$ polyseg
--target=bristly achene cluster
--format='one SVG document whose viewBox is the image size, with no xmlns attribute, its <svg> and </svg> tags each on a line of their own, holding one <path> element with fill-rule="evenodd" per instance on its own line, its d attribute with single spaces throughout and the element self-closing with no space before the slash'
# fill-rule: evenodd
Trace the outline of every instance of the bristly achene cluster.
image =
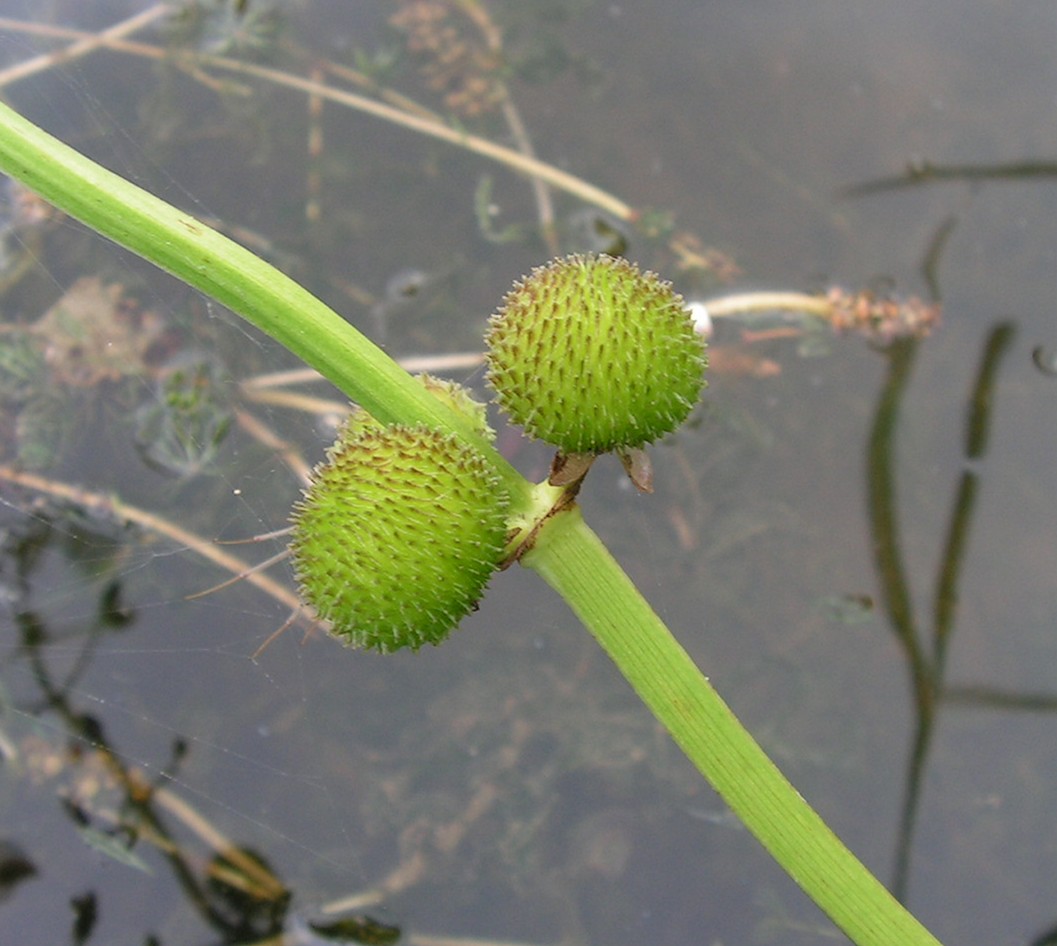
<svg viewBox="0 0 1057 946">
<path fill-rule="evenodd" d="M 531 436 L 554 444 L 564 453 L 597 453 L 641 447 L 675 430 L 689 416 L 704 386 L 705 348 L 682 298 L 666 282 L 618 257 L 573 255 L 539 268 L 513 288 L 491 321 L 487 335 L 490 382 L 504 411 Z"/>
<path fill-rule="evenodd" d="M 422 427 L 385 426 L 366 415 L 354 416 L 344 427 L 294 513 L 291 549 L 301 593 L 339 638 L 353 645 L 385 651 L 439 642 L 472 610 L 506 551 L 508 498 L 490 460 L 457 437 Z M 504 410 L 532 436 L 557 445 L 561 458 L 580 457 L 580 478 L 597 453 L 617 450 L 632 473 L 639 448 L 676 429 L 694 408 L 704 384 L 705 349 L 684 303 L 669 284 L 623 260 L 609 257 L 571 256 L 535 270 L 509 293 L 489 327 L 489 379 Z M 432 392 L 490 438 L 483 407 L 458 386 L 422 379 Z"/>
<path fill-rule="evenodd" d="M 506 497 L 495 471 L 484 457 L 455 436 L 420 427 L 368 426 L 358 430 L 343 430 L 293 514 L 294 532 L 291 550 L 302 595 L 329 624 L 332 632 L 346 643 L 385 652 L 439 643 L 474 608 L 501 556 L 506 534 Z"/>
</svg>

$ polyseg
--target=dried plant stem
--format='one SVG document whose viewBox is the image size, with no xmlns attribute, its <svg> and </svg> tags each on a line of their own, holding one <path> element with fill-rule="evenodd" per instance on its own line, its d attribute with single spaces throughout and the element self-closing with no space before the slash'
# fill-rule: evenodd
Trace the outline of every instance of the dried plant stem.
<svg viewBox="0 0 1057 946">
<path fill-rule="evenodd" d="M 238 888 L 260 900 L 275 900 L 287 894 L 286 889 L 274 873 L 244 851 L 185 800 L 167 786 L 156 784 L 143 769 L 127 765 L 115 751 L 104 743 L 93 743 L 89 750 L 73 753 L 68 749 L 61 750 L 61 764 L 48 770 L 49 776 L 77 765 L 93 770 L 96 759 L 117 784 L 129 802 L 117 808 L 91 804 L 92 818 L 119 828 L 132 828 L 137 838 L 152 844 L 166 855 L 187 859 L 181 844 L 174 840 L 156 816 L 160 809 L 173 818 L 218 856 L 202 866 L 206 874 Z M 99 775 L 85 773 L 85 780 L 98 784 Z M 11 744 L 12 760 L 18 761 L 19 748 Z"/>
<path fill-rule="evenodd" d="M 281 458 L 302 485 L 307 485 L 310 480 L 311 468 L 294 445 L 280 437 L 274 430 L 253 414 L 245 410 L 236 408 L 234 414 L 237 424 L 247 433 Z"/>
<path fill-rule="evenodd" d="M 420 847 L 409 854 L 387 875 L 373 887 L 341 898 L 325 905 L 322 909 L 327 913 L 338 913 L 359 910 L 379 904 L 391 897 L 415 886 L 425 878 L 429 864 L 425 853 Z"/>
<path fill-rule="evenodd" d="M 764 292 L 727 295 L 700 304 L 710 318 L 727 317 L 749 322 L 756 313 L 784 311 L 813 316 L 825 321 L 836 332 L 855 331 L 885 345 L 897 338 L 926 336 L 939 321 L 942 307 L 936 302 L 927 302 L 917 296 L 907 296 L 899 299 L 877 294 L 869 290 L 850 292 L 832 285 L 823 295 L 813 295 L 791 292 Z"/>
<path fill-rule="evenodd" d="M 160 3 L 97 34 L 84 33 L 71 45 L 61 50 L 40 55 L 0 72 L 0 88 L 85 55 L 125 37 L 156 21 L 170 12 L 168 4 Z M 69 37 L 70 31 L 60 30 L 53 27 L 45 27 L 39 31 L 43 35 Z M 2 18 L 0 22 L 0 27 L 13 30 L 21 22 Z"/>
<path fill-rule="evenodd" d="M 437 371 L 446 371 L 476 368 L 484 364 L 485 358 L 484 354 L 480 352 L 469 352 L 430 356 L 413 356 L 396 360 L 408 372 Z"/>
<path fill-rule="evenodd" d="M 353 92 L 334 88 L 274 69 L 225 57 L 206 55 L 188 56 L 171 54 L 161 47 L 77 30 L 32 24 L 10 18 L 0 18 L 0 29 L 87 41 L 91 40 L 94 48 L 104 47 L 123 53 L 159 60 L 166 59 L 189 68 L 209 67 L 252 77 L 331 101 L 427 136 L 435 138 L 502 164 L 512 170 L 571 194 L 625 221 L 635 221 L 639 213 L 619 198 L 584 180 L 536 158 L 451 126 L 438 119 L 407 111 Z M 64 60 L 60 53 L 50 66 Z"/>
<path fill-rule="evenodd" d="M 537 159 L 435 120 L 409 114 L 378 101 L 348 91 L 322 87 L 308 80 L 272 69 L 221 57 L 203 56 L 198 60 L 205 65 L 257 78 L 319 96 L 408 129 L 438 139 L 501 163 L 513 170 L 556 187 L 600 208 L 625 221 L 634 221 L 639 214 L 632 207 L 613 195 L 584 180 Z"/>
<path fill-rule="evenodd" d="M 213 851 L 241 871 L 247 880 L 252 880 L 256 886 L 249 890 L 256 896 L 263 899 L 275 899 L 284 895 L 285 889 L 276 876 L 256 860 L 243 852 L 240 848 L 181 797 L 162 786 L 152 788 L 150 797 L 154 803 L 179 821 Z M 229 877 L 229 883 L 234 879 Z"/>
<path fill-rule="evenodd" d="M 785 311 L 806 313 L 826 318 L 833 307 L 827 296 L 793 292 L 754 292 L 727 295 L 708 300 L 702 303 L 711 317 L 729 317 L 754 312 L 768 312 Z"/>
<path fill-rule="evenodd" d="M 265 386 L 261 387 L 246 387 L 243 392 L 245 399 L 256 403 L 287 408 L 317 415 L 333 414 L 341 417 L 349 411 L 349 404 L 345 402 L 311 396 L 290 391 Z"/>
<path fill-rule="evenodd" d="M 500 104 L 504 119 L 520 152 L 530 158 L 536 158 L 531 138 L 506 84 L 497 77 L 494 81 L 494 86 L 499 95 Z M 546 183 L 538 177 L 531 177 L 531 184 L 536 204 L 542 237 L 549 252 L 555 256 L 559 249 L 555 224 L 555 215 L 551 192 Z M 502 33 L 493 20 L 484 4 L 476 0 L 461 0 L 460 9 L 475 25 L 483 37 L 490 52 L 500 59 L 503 53 Z"/>
<path fill-rule="evenodd" d="M 346 65 L 325 59 L 320 65 L 325 71 L 359 88 L 371 93 L 400 111 L 439 122 L 443 121 L 442 116 L 415 100 L 395 90 L 381 86 L 369 76 Z"/>
<path fill-rule="evenodd" d="M 483 352 L 466 352 L 443 355 L 413 356 L 397 359 L 397 363 L 408 372 L 437 372 L 476 368 L 484 364 L 485 358 Z M 327 380 L 313 369 L 304 367 L 254 376 L 241 382 L 240 387 L 244 393 L 296 384 L 318 382 Z"/>
<path fill-rule="evenodd" d="M 548 251 L 553 255 L 557 254 L 559 249 L 553 200 L 549 186 L 541 177 L 533 175 L 529 178 L 537 208 L 541 235 Z M 509 129 L 522 154 L 532 160 L 537 160 L 534 148 L 530 137 L 518 110 L 504 85 L 502 85 L 503 95 L 502 110 Z"/>
<path fill-rule="evenodd" d="M 178 545 L 185 546 L 203 558 L 235 575 L 243 575 L 246 581 L 293 611 L 305 611 L 295 592 L 266 575 L 252 570 L 252 565 L 220 548 L 214 543 L 162 517 L 126 503 L 117 498 L 20 470 L 7 465 L 0 465 L 0 479 L 73 504 L 81 508 L 124 522 L 129 522 L 170 539 Z"/>
</svg>

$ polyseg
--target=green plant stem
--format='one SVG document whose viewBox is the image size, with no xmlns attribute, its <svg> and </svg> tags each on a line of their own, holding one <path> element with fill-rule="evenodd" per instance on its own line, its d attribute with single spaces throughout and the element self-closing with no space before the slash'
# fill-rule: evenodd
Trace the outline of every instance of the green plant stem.
<svg viewBox="0 0 1057 946">
<path fill-rule="evenodd" d="M 786 871 L 852 940 L 862 946 L 936 946 L 937 941 L 889 892 L 839 840 L 759 747 L 593 532 L 576 508 L 549 518 L 539 533 L 535 546 L 521 561 L 539 574 L 564 599 L 593 634 L 641 698 L 740 819 Z"/>
<path fill-rule="evenodd" d="M 348 322 L 290 278 L 237 243 L 76 152 L 0 102 L 0 168 L 73 217 L 205 293 L 273 337 L 382 422 L 418 424 L 459 433 L 492 459 L 515 503 L 527 494 L 529 484 L 471 425 L 441 403 Z"/>
<path fill-rule="evenodd" d="M 575 510 L 550 517 L 525 560 L 567 600 L 678 743 L 793 878 L 861 946 L 936 946 L 936 940 L 899 905 L 826 827 L 757 746 Z M 524 480 L 471 426 L 445 407 L 359 332 L 300 286 L 240 246 L 63 145 L 4 105 L 0 105 L 0 167 L 67 213 L 204 292 L 268 333 L 384 422 L 428 425 L 458 433 L 492 459 L 511 493 L 514 513 L 536 510 L 547 491 Z"/>
</svg>

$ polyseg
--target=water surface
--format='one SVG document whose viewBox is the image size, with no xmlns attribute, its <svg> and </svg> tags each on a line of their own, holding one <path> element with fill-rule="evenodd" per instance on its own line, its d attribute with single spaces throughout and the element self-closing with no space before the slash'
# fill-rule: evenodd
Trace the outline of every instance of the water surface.
<svg viewBox="0 0 1057 946">
<path fill-rule="evenodd" d="M 651 3 L 488 4 L 504 40 L 503 77 L 539 156 L 672 223 L 652 230 L 622 226 L 629 256 L 663 273 L 691 298 L 758 288 L 813 291 L 835 284 L 942 301 L 943 323 L 930 337 L 882 345 L 854 334 L 747 339 L 738 324 L 719 325 L 706 401 L 686 428 L 654 451 L 657 493 L 640 497 L 602 460 L 582 496 L 588 518 L 738 714 L 830 824 L 947 944 L 1041 943 L 1054 927 L 1057 496 L 1053 297 L 1054 25 L 1048 4 L 691 3 Z M 526 572 L 498 575 L 480 609 L 443 648 L 387 658 L 344 651 L 324 637 L 291 630 L 253 659 L 290 610 L 246 582 L 194 601 L 186 598 L 228 577 L 191 548 L 86 499 L 73 503 L 4 483 L 3 644 L 5 850 L 16 867 L 0 926 L 21 943 L 114 942 L 310 942 L 325 905 L 353 896 L 352 912 L 402 929 L 407 942 L 430 934 L 534 942 L 816 942 L 836 935 L 681 758 L 565 607 Z M 305 95 L 211 69 L 195 74 L 127 53 L 101 51 L 13 84 L 8 100 L 67 141 L 264 252 L 399 356 L 478 350 L 484 321 L 513 280 L 550 256 L 528 183 L 487 160 L 334 104 L 314 115 Z M 294 362 L 226 313 L 66 221 L 11 231 L 8 252 L 30 264 L 5 292 L 4 320 L 23 332 L 85 277 L 103 339 L 152 338 L 111 364 L 5 394 L 2 462 L 30 444 L 40 476 L 161 515 L 213 542 L 281 528 L 299 489 L 296 473 L 253 424 L 257 420 L 315 464 L 332 436 L 334 418 L 249 400 L 239 381 Z M 458 80 L 407 54 L 406 36 L 370 5 L 285 4 L 275 32 L 252 33 L 233 5 L 184 42 L 302 74 L 325 59 L 355 67 L 444 115 L 463 107 Z M 253 909 L 207 879 L 211 847 L 203 822 L 265 861 L 293 898 Z M 97 30 L 149 7 L 146 3 L 0 4 L 4 16 Z M 598 214 L 574 195 L 553 194 L 560 251 L 589 249 Z M 168 841 L 133 832 L 127 790 L 140 779 L 166 789 L 147 809 Z M 149 412 L 183 377 L 200 411 L 159 423 Z M 544 475 L 548 452 L 501 430 L 501 442 L 526 475 Z M 0 58 L 21 63 L 55 42 L 2 30 Z M 691 237 L 729 268 L 687 269 L 673 248 Z M 468 129 L 510 144 L 501 113 L 457 113 Z M 230 550 L 253 561 L 282 549 L 278 539 Z M 478 369 L 453 374 L 486 395 Z M 120 305 L 105 305 L 104 286 L 121 285 Z M 163 46 L 168 37 L 149 28 L 136 38 Z M 335 398 L 322 384 L 296 390 Z M 270 573 L 289 588 L 285 562 Z"/>
</svg>

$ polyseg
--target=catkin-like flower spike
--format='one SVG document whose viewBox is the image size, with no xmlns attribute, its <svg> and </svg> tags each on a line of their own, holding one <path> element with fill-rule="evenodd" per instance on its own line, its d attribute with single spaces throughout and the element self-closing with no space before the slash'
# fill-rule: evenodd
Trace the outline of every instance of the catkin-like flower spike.
<svg viewBox="0 0 1057 946">
<path fill-rule="evenodd" d="M 502 557 L 506 533 L 507 496 L 490 462 L 458 438 L 422 427 L 354 425 L 343 430 L 293 514 L 292 556 L 302 596 L 329 625 L 332 633 L 347 644 L 385 652 L 440 643 L 473 608 Z"/>
<path fill-rule="evenodd" d="M 676 429 L 692 411 L 704 385 L 705 347 L 683 300 L 666 281 L 624 260 L 607 256 L 573 255 L 538 268 L 512 289 L 490 322 L 486 338 L 488 349 L 488 380 L 497 393 L 499 404 L 531 436 L 556 445 L 563 454 L 591 454 L 642 447 Z"/>
</svg>

